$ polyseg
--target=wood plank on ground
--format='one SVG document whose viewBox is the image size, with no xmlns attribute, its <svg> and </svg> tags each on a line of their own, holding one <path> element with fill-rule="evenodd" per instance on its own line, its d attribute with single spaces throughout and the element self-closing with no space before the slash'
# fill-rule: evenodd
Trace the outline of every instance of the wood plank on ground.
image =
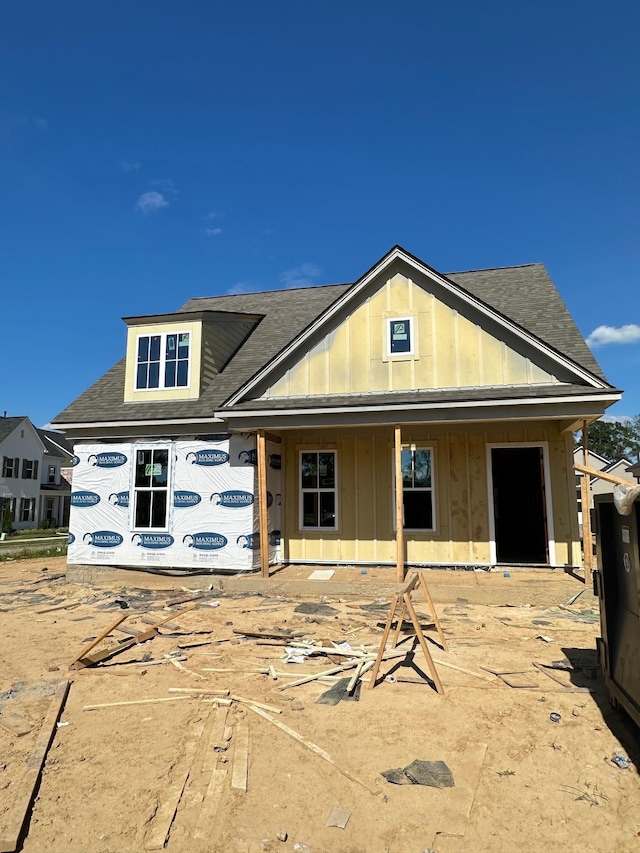
<svg viewBox="0 0 640 853">
<path fill-rule="evenodd" d="M 0 835 L 0 853 L 13 853 L 17 850 L 23 826 L 27 817 L 46 756 L 56 730 L 56 725 L 62 710 L 70 685 L 70 681 L 61 681 L 55 692 L 48 712 L 43 722 L 25 771 L 14 791 L 14 801 Z"/>
<path fill-rule="evenodd" d="M 247 791 L 248 775 L 248 724 L 246 718 L 239 718 L 236 726 L 234 738 L 235 742 L 232 774 L 231 787 L 237 790 Z"/>
</svg>

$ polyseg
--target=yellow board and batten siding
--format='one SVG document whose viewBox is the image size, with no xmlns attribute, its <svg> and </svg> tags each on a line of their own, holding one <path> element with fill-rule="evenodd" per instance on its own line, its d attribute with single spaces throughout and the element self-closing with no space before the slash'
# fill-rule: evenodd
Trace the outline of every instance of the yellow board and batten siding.
<svg viewBox="0 0 640 853">
<path fill-rule="evenodd" d="M 393 482 L 393 429 L 378 427 L 365 429 L 337 429 L 330 435 L 324 430 L 287 431 L 283 444 L 285 484 L 283 544 L 285 560 L 395 563 L 395 548 Z M 487 470 L 487 445 L 501 443 L 545 442 L 549 453 L 553 515 L 557 565 L 578 565 L 580 561 L 571 440 L 555 424 L 527 422 L 516 425 L 440 426 L 415 426 L 403 428 L 403 443 L 433 448 L 433 472 L 435 531 L 406 531 L 406 558 L 409 563 L 490 563 Z M 337 502 L 338 530 L 300 530 L 299 454 L 302 450 L 337 450 Z"/>
<path fill-rule="evenodd" d="M 524 385 L 538 383 L 550 384 L 559 381 L 547 372 L 422 287 L 403 275 L 397 273 L 360 305 L 336 328 L 330 332 L 262 394 L 262 399 L 324 395 L 368 393 L 422 389 Z M 389 356 L 387 352 L 387 324 L 390 319 L 412 317 L 413 354 Z"/>
</svg>

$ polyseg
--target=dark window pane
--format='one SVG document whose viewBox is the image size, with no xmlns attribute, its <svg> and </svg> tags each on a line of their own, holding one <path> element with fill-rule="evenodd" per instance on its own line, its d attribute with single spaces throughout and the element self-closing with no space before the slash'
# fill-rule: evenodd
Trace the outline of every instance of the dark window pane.
<svg viewBox="0 0 640 853">
<path fill-rule="evenodd" d="M 159 362 L 152 362 L 149 366 L 148 388 L 159 388 Z"/>
<path fill-rule="evenodd" d="M 145 336 L 139 338 L 138 343 L 138 361 L 148 361 L 149 345 L 149 337 Z"/>
<path fill-rule="evenodd" d="M 318 527 L 318 493 L 314 492 L 303 494 L 303 527 Z"/>
<path fill-rule="evenodd" d="M 410 321 L 407 319 L 401 320 L 390 321 L 390 331 L 391 353 L 405 353 L 411 351 L 411 344 Z"/>
<path fill-rule="evenodd" d="M 138 364 L 137 371 L 136 384 L 136 388 L 142 389 L 147 387 L 147 374 L 148 368 L 147 363 Z"/>
<path fill-rule="evenodd" d="M 163 528 L 166 524 L 166 512 L 167 494 L 165 490 L 149 493 L 153 495 L 151 521 L 149 526 L 153 528 Z"/>
<path fill-rule="evenodd" d="M 319 480 L 319 484 L 320 488 L 334 488 L 335 484 L 335 472 L 334 468 L 335 456 L 333 453 L 319 453 L 319 462 L 318 466 Z"/>
<path fill-rule="evenodd" d="M 152 336 L 150 339 L 150 361 L 160 361 L 160 343 L 161 339 L 160 336 Z"/>
<path fill-rule="evenodd" d="M 134 524 L 136 528 L 147 528 L 150 526 L 151 514 L 151 505 L 152 491 L 141 491 L 136 493 L 136 500 L 135 519 Z"/>
<path fill-rule="evenodd" d="M 168 464 L 168 450 L 157 450 L 153 452 L 152 481 L 151 485 L 155 487 L 162 486 L 166 486 L 167 482 Z"/>
<path fill-rule="evenodd" d="M 303 453 L 301 457 L 301 484 L 302 488 L 318 488 L 317 467 L 317 453 Z"/>
<path fill-rule="evenodd" d="M 429 491 L 410 490 L 403 493 L 404 511 L 404 529 L 433 529 L 432 501 L 432 493 Z"/>
<path fill-rule="evenodd" d="M 413 452 L 409 449 L 403 449 L 401 452 L 401 464 L 403 485 L 410 488 L 413 484 Z"/>
<path fill-rule="evenodd" d="M 177 387 L 186 387 L 188 383 L 188 361 L 184 360 L 178 361 L 177 382 Z"/>
<path fill-rule="evenodd" d="M 167 336 L 166 341 L 166 359 L 171 359 L 175 360 L 176 356 L 176 334 L 172 334 Z"/>
<path fill-rule="evenodd" d="M 151 483 L 151 450 L 138 450 L 136 456 L 135 483 L 136 487 L 148 487 Z"/>
<path fill-rule="evenodd" d="M 176 381 L 176 361 L 167 361 L 165 367 L 165 387 L 170 388 L 175 387 Z"/>
<path fill-rule="evenodd" d="M 320 526 L 322 527 L 335 528 L 335 492 L 320 492 Z"/>
<path fill-rule="evenodd" d="M 184 333 L 179 335 L 178 352 L 178 357 L 182 359 L 183 358 L 188 358 L 189 352 L 189 333 Z"/>
<path fill-rule="evenodd" d="M 419 487 L 431 487 L 431 452 L 428 450 L 416 450 L 414 456 L 415 485 Z"/>
</svg>

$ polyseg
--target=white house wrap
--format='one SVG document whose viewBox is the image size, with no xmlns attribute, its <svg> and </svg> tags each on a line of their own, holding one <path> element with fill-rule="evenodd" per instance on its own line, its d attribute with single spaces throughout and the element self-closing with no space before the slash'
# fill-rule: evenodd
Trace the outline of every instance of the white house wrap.
<svg viewBox="0 0 640 853">
<path fill-rule="evenodd" d="M 71 508 L 68 562 L 74 564 L 105 564 L 129 566 L 151 566 L 211 571 L 252 571 L 260 566 L 258 525 L 256 449 L 252 438 L 232 436 L 218 441 L 143 441 L 131 443 L 76 445 Z M 268 497 L 269 560 L 274 563 L 280 556 L 281 459 L 276 444 L 268 449 Z"/>
</svg>

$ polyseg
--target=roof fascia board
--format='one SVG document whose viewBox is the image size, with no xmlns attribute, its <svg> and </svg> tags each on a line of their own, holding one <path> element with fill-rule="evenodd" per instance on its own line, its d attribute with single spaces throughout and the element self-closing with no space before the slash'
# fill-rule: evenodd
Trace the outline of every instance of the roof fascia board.
<svg viewBox="0 0 640 853">
<path fill-rule="evenodd" d="M 256 322 L 263 318 L 264 314 L 258 314 L 242 312 L 232 312 L 216 310 L 202 309 L 193 311 L 181 311 L 163 314 L 130 316 L 122 317 L 123 322 L 128 326 L 159 324 L 171 322 L 187 322 L 191 320 L 230 322 L 236 322 L 240 320 L 251 322 Z"/>
<path fill-rule="evenodd" d="M 243 416 L 239 413 L 228 419 L 228 429 L 237 432 L 248 432 L 256 429 L 277 430 L 317 428 L 331 428 L 366 427 L 421 424 L 458 425 L 464 423 L 478 424 L 495 422 L 550 421 L 561 422 L 601 416 L 607 404 L 600 403 L 595 414 L 593 400 L 583 402 L 574 402 L 572 406 L 560 409 L 552 404 L 541 404 L 535 407 L 509 406 L 497 406 L 480 409 L 473 407 L 455 409 L 433 409 L 429 411 L 410 409 L 399 411 L 377 411 L 359 412 L 351 410 L 338 413 L 331 411 L 321 414 L 304 411 L 291 416 L 280 412 L 260 412 Z"/>
<path fill-rule="evenodd" d="M 320 326 L 325 324 L 349 302 L 355 299 L 368 284 L 386 268 L 400 259 L 427 277 L 435 281 L 452 295 L 460 299 L 518 337 L 522 339 L 573 374 L 594 387 L 607 389 L 607 384 L 559 353 L 534 335 L 469 293 L 462 287 L 453 282 L 398 246 L 396 246 L 375 265 L 344 294 L 339 298 L 270 362 L 228 398 L 225 405 L 232 406 L 238 402 L 282 363 L 293 351 L 301 346 Z"/>
<path fill-rule="evenodd" d="M 256 417 L 263 415 L 296 415 L 304 413 L 311 414 L 317 414 L 359 412 L 400 412 L 409 410 L 420 411 L 439 409 L 477 408 L 511 406 L 526 406 L 542 404 L 565 404 L 589 402 L 605 402 L 609 405 L 621 400 L 622 394 L 590 394 L 556 397 L 520 398 L 507 398 L 503 400 L 465 401 L 450 401 L 430 403 L 401 404 L 370 406 L 350 406 L 288 409 L 254 410 L 242 410 L 226 409 L 216 412 L 216 417 L 226 420 L 249 415 Z"/>
<path fill-rule="evenodd" d="M 212 417 L 191 418 L 182 420 L 176 419 L 145 420 L 106 421 L 98 422 L 75 422 L 63 423 L 52 422 L 65 431 L 80 429 L 133 427 L 152 426 L 159 426 L 188 427 L 193 424 L 221 424 L 222 420 L 216 416 Z"/>
</svg>

